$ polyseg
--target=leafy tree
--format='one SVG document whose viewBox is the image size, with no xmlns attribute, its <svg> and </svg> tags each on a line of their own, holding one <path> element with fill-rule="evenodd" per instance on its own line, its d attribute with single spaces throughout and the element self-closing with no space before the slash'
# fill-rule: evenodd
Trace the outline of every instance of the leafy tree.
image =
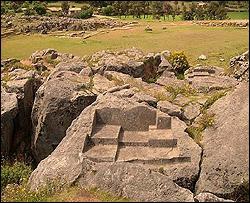
<svg viewBox="0 0 250 203">
<path fill-rule="evenodd" d="M 63 14 L 66 14 L 67 15 L 69 11 L 70 6 L 69 5 L 68 1 L 63 1 L 61 4 L 61 6 Z"/>
<path fill-rule="evenodd" d="M 164 18 L 165 20 L 165 14 L 169 20 L 169 15 L 171 15 L 173 8 L 166 0 L 164 3 L 163 1 L 163 6 Z"/>
<path fill-rule="evenodd" d="M 113 9 L 114 11 L 113 6 L 109 5 L 107 6 L 102 8 L 102 14 L 108 16 L 114 15 L 113 14 Z"/>
<path fill-rule="evenodd" d="M 45 4 L 43 4 L 39 2 L 34 2 L 34 4 L 33 8 L 36 12 L 38 15 L 42 15 L 46 14 L 47 10 L 46 12 L 46 8 Z"/>
<path fill-rule="evenodd" d="M 160 19 L 160 16 L 163 16 L 164 13 L 163 8 L 163 2 L 161 1 L 152 1 L 151 5 L 152 13 L 153 17 L 157 19 Z"/>
</svg>

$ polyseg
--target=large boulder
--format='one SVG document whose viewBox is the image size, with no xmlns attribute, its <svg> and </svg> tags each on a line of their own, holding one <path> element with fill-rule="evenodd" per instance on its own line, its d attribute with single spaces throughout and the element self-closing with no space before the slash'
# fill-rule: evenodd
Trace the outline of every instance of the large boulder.
<svg viewBox="0 0 250 203">
<path fill-rule="evenodd" d="M 195 196 L 194 199 L 195 201 L 200 202 L 233 202 L 235 201 L 231 200 L 220 198 L 210 193 L 204 192 L 206 193 L 201 193 Z"/>
<path fill-rule="evenodd" d="M 193 201 L 192 193 L 188 189 L 193 189 L 196 180 L 198 176 L 201 151 L 200 147 L 184 132 L 186 125 L 177 118 L 173 118 L 172 122 L 173 136 L 178 139 L 178 154 L 185 157 L 192 157 L 191 160 L 178 162 L 173 164 L 164 164 L 161 174 L 158 171 L 161 165 L 146 165 L 135 162 L 127 163 L 120 158 L 119 161 L 111 162 L 106 161 L 100 162 L 101 158 L 91 159 L 88 155 L 89 151 L 94 148 L 91 143 L 93 133 L 97 124 L 108 123 L 111 125 L 121 125 L 122 129 L 131 131 L 140 130 L 144 131 L 155 122 L 155 109 L 147 105 L 135 101 L 125 97 L 115 96 L 115 93 L 127 89 L 127 85 L 124 85 L 122 90 L 118 90 L 108 91 L 98 96 L 95 102 L 83 110 L 81 114 L 75 119 L 67 130 L 66 135 L 50 156 L 41 161 L 38 166 L 33 172 L 29 180 L 29 184 L 33 190 L 38 188 L 43 185 L 48 181 L 58 180 L 67 184 L 79 184 L 84 187 L 97 187 L 115 194 L 129 197 L 133 199 L 145 201 Z M 101 153 L 101 156 L 108 156 L 114 147 L 114 145 L 100 151 L 97 150 L 92 153 Z M 165 118 L 165 114 L 160 117 Z M 145 186 L 144 190 L 141 186 Z M 106 136 L 113 133 L 108 133 Z"/>
<path fill-rule="evenodd" d="M 80 114 L 83 109 L 95 101 L 96 97 L 92 90 L 92 85 L 88 78 L 87 80 L 74 72 L 68 71 L 62 71 L 56 73 L 49 77 L 47 81 L 38 89 L 34 103 L 32 111 L 33 135 L 32 146 L 32 150 L 37 161 L 40 161 L 48 156 L 56 147 L 60 142 L 65 135 L 67 129 L 70 125 L 72 121 Z"/>
<path fill-rule="evenodd" d="M 22 77 L 19 79 L 11 80 L 6 82 L 6 91 L 9 93 L 15 93 L 16 95 L 17 100 L 18 104 L 18 114 L 16 115 L 15 122 L 15 126 L 12 144 L 13 151 L 22 156 L 24 156 L 24 152 L 25 150 L 29 151 L 30 147 L 31 133 L 32 124 L 31 119 L 31 113 L 34 100 L 36 91 L 42 83 L 40 79 L 36 78 L 28 77 L 24 78 Z M 22 147 L 25 146 L 25 148 Z"/>
<path fill-rule="evenodd" d="M 94 73 L 98 73 L 102 74 L 106 71 L 114 71 L 126 74 L 136 78 L 140 77 L 144 80 L 147 80 L 151 78 L 156 76 L 159 65 L 161 61 L 160 56 L 152 54 L 144 55 L 142 51 L 135 48 L 130 49 L 126 49 L 120 52 L 102 51 L 96 53 L 92 55 L 88 62 L 92 69 Z"/>
<path fill-rule="evenodd" d="M 210 109 L 209 112 L 215 114 L 215 122 L 214 127 L 207 128 L 204 132 L 202 143 L 204 151 L 203 152 L 203 160 L 201 164 L 201 171 L 199 179 L 196 186 L 196 193 L 205 192 L 209 192 L 220 197 L 225 197 L 231 199 L 238 199 L 238 201 L 242 198 L 245 200 L 241 193 L 245 190 L 240 188 L 244 185 L 249 185 L 249 116 L 249 83 L 242 83 L 231 93 L 220 99 L 215 102 Z"/>
<path fill-rule="evenodd" d="M 11 149 L 12 140 L 14 136 L 14 121 L 18 112 L 18 105 L 16 95 L 15 93 L 7 93 L 2 87 L 1 89 L 1 154 L 4 155 L 8 155 Z"/>
<path fill-rule="evenodd" d="M 133 200 L 147 202 L 147 201 L 160 202 L 164 201 L 171 202 L 179 202 L 183 201 L 188 202 L 194 202 L 193 197 L 193 193 L 186 189 L 182 188 L 177 185 L 168 177 L 156 172 L 152 172 L 150 169 L 146 169 L 141 166 L 131 164 L 127 163 L 115 163 L 105 167 L 99 167 L 96 171 L 92 178 L 89 174 L 85 175 L 89 178 L 84 179 L 79 181 L 81 186 L 86 187 L 86 186 L 91 188 L 96 187 L 102 189 L 100 190 L 108 191 L 114 194 L 127 197 Z"/>
</svg>

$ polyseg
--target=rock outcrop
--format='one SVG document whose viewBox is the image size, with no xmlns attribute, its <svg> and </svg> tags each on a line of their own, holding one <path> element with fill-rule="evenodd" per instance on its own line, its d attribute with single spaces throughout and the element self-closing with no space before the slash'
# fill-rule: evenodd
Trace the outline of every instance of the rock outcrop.
<svg viewBox="0 0 250 203">
<path fill-rule="evenodd" d="M 73 183 L 83 185 L 87 187 L 98 187 L 113 193 L 144 201 L 162 201 L 166 200 L 171 201 L 193 201 L 192 192 L 180 187 L 193 188 L 195 180 L 198 175 L 201 149 L 184 131 L 187 126 L 175 117 L 171 125 L 171 118 L 163 113 L 158 112 L 153 108 L 149 106 L 124 97 L 114 96 L 117 92 L 109 90 L 103 94 L 98 96 L 97 100 L 92 104 L 83 110 L 81 114 L 75 119 L 67 130 L 66 135 L 54 151 L 46 158 L 40 162 L 38 166 L 32 174 L 29 181 L 32 189 L 35 189 L 46 183 L 46 181 L 59 180 L 65 183 L 69 184 Z M 136 177 L 141 181 L 139 185 L 135 179 L 130 177 Z M 124 91 L 128 88 L 124 84 L 124 88 L 116 91 Z M 157 131 L 161 132 L 161 136 L 157 137 Z M 141 190 L 142 185 L 147 186 L 144 190 Z M 122 189 L 122 185 L 126 185 L 126 190 Z M 162 186 L 159 191 L 159 180 Z M 151 192 L 147 193 L 149 187 L 151 187 Z M 161 174 L 158 172 L 162 165 Z M 167 140 L 163 143 L 165 135 Z M 128 174 L 124 177 L 124 171 Z M 180 195 L 174 195 L 175 192 Z"/>
<path fill-rule="evenodd" d="M 249 81 L 249 51 L 246 51 L 246 52 L 238 56 L 233 57 L 230 61 L 230 69 L 233 73 L 233 77 L 240 81 Z"/>
<path fill-rule="evenodd" d="M 195 196 L 194 199 L 195 201 L 200 202 L 233 202 L 235 201 L 231 200 L 220 198 L 210 193 L 200 193 L 200 194 Z"/>
<path fill-rule="evenodd" d="M 215 102 L 208 112 L 215 113 L 215 123 L 214 127 L 207 128 L 203 134 L 203 139 L 202 143 L 204 152 L 203 153 L 203 160 L 201 166 L 201 171 L 199 179 L 196 186 L 196 193 L 205 192 L 209 192 L 218 196 L 227 198 L 240 200 L 241 194 L 245 189 L 239 190 L 240 185 L 249 184 L 249 116 L 249 83 L 242 83 L 230 94 Z"/>
<path fill-rule="evenodd" d="M 15 93 L 8 93 L 3 89 L 5 88 L 1 88 L 1 154 L 4 155 L 8 155 L 11 149 L 11 147 L 14 135 L 14 125 L 15 119 L 17 115 L 18 111 L 18 105 L 16 95 Z"/>
<path fill-rule="evenodd" d="M 126 74 L 136 78 L 142 78 L 143 80 L 147 80 L 152 77 L 155 77 L 157 73 L 158 67 L 161 62 L 160 56 L 152 54 L 149 54 L 145 56 L 141 50 L 134 48 L 130 48 L 132 49 L 127 49 L 120 52 L 102 51 L 96 53 L 92 55 L 88 62 L 93 71 L 93 73 L 97 73 L 102 74 L 106 71 L 114 71 Z"/>
<path fill-rule="evenodd" d="M 56 147 L 60 142 L 65 135 L 67 129 L 70 125 L 72 121 L 80 114 L 83 109 L 95 101 L 96 95 L 92 91 L 92 84 L 89 83 L 89 78 L 86 80 L 76 73 L 69 71 L 61 71 L 54 75 L 38 89 L 32 111 L 33 134 L 32 147 L 33 152 L 37 161 L 39 161 L 47 157 Z"/>
</svg>

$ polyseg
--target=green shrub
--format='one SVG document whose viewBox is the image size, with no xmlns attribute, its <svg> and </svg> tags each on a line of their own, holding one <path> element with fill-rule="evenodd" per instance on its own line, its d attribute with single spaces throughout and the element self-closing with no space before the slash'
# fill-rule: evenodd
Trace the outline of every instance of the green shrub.
<svg viewBox="0 0 250 203">
<path fill-rule="evenodd" d="M 200 143 L 202 139 L 202 132 L 208 127 L 212 127 L 214 124 L 214 118 L 215 114 L 209 113 L 208 114 L 205 110 L 201 117 L 197 123 L 190 126 L 185 130 L 189 135 L 189 136 L 193 138 L 195 142 L 201 146 L 201 143 Z"/>
<path fill-rule="evenodd" d="M 14 164 L 6 163 L 2 163 L 1 166 L 1 191 L 9 184 L 11 184 L 15 183 L 16 184 L 20 184 L 27 181 L 32 171 L 31 166 L 28 166 L 21 162 L 15 162 Z"/>
<path fill-rule="evenodd" d="M 197 94 L 197 91 L 190 86 L 191 85 L 186 84 L 185 85 L 179 86 L 174 86 L 168 85 L 170 86 L 165 86 L 165 89 L 169 92 L 171 96 L 171 100 L 173 101 L 179 94 L 183 94 L 182 95 L 187 97 L 189 96 L 193 96 Z"/>
<path fill-rule="evenodd" d="M 7 13 L 7 9 L 5 7 L 1 6 L 1 15 Z"/>
<path fill-rule="evenodd" d="M 112 16 L 114 11 L 113 10 L 113 6 L 109 5 L 106 7 L 102 7 L 102 14 L 108 16 Z"/>
<path fill-rule="evenodd" d="M 91 7 L 85 10 L 83 10 L 80 12 L 79 13 L 77 17 L 81 19 L 86 19 L 92 17 L 93 13 L 93 9 Z"/>
<path fill-rule="evenodd" d="M 184 72 L 189 68 L 189 64 L 187 60 L 187 58 L 183 51 L 181 52 L 177 52 L 171 53 L 169 57 L 167 58 L 169 62 L 173 67 L 174 69 L 175 75 L 180 75 L 180 74 L 184 75 Z"/>
<path fill-rule="evenodd" d="M 43 4 L 35 2 L 34 6 L 33 7 L 33 8 L 36 12 L 38 15 L 42 15 L 46 14 L 47 10 L 46 11 L 46 6 Z"/>
</svg>

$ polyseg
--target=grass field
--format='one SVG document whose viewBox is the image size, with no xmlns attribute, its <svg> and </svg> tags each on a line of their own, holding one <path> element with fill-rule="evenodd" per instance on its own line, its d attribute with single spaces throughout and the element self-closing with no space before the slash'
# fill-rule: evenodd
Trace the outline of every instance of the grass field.
<svg viewBox="0 0 250 203">
<path fill-rule="evenodd" d="M 202 54 L 205 54 L 209 59 L 202 63 L 223 67 L 227 67 L 230 58 L 247 50 L 248 48 L 248 30 L 246 29 L 219 27 L 206 27 L 188 24 L 183 22 L 169 23 L 171 22 L 140 22 L 139 25 L 130 30 L 116 30 L 94 36 L 85 40 L 78 38 L 61 38 L 53 36 L 41 35 L 37 34 L 28 36 L 22 35 L 5 38 L 1 39 L 2 44 L 1 47 L 2 48 L 1 57 L 3 59 L 12 57 L 22 59 L 29 57 L 34 51 L 49 48 L 54 48 L 60 52 L 69 53 L 80 56 L 89 55 L 101 50 L 109 49 L 110 50 L 119 50 L 132 47 L 136 47 L 142 49 L 145 53 L 152 52 L 159 52 L 164 50 L 177 51 L 184 51 L 187 56 L 190 63 L 194 65 L 201 62 L 196 59 Z M 150 32 L 143 31 L 148 24 L 154 30 Z M 220 61 L 220 57 L 226 60 L 224 61 Z M 165 30 L 161 29 L 166 26 Z"/>
<path fill-rule="evenodd" d="M 241 19 L 249 19 L 249 12 L 228 12 L 228 17 L 229 15 L 230 19 L 236 20 Z"/>
</svg>

